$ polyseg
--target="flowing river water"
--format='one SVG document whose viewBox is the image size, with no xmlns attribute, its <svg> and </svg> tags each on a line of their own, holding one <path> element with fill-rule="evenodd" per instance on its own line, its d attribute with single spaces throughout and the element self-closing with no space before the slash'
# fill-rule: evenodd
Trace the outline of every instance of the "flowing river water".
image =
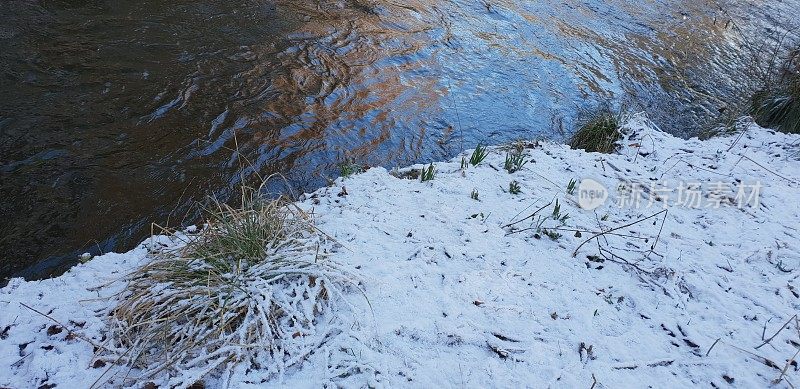
<svg viewBox="0 0 800 389">
<path fill-rule="evenodd" d="M 131 1 L 4 0 L 0 12 L 0 276 L 44 277 L 59 273 L 76 263 L 79 254 L 129 249 L 151 232 L 151 222 L 172 226 L 195 222 L 196 203 L 213 195 L 225 200 L 241 180 L 280 171 L 297 190 L 312 190 L 338 174 L 338 164 L 351 158 L 363 164 L 391 166 L 445 159 L 480 142 L 491 144 L 522 138 L 566 139 L 579 113 L 606 104 L 647 111 L 660 127 L 679 136 L 690 136 L 747 96 L 746 82 L 754 55 L 763 54 L 800 15 L 800 0 L 768 1 L 638 1 L 414 0 L 272 1 L 250 0 L 222 2 L 141 0 Z"/>
</svg>

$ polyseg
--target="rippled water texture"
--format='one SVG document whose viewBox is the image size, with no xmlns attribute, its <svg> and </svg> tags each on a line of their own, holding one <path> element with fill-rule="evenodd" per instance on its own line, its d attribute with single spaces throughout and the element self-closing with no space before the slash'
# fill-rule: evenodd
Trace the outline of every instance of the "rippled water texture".
<svg viewBox="0 0 800 389">
<path fill-rule="evenodd" d="M 394 166 L 445 158 L 480 141 L 495 143 L 522 137 L 564 138 L 580 109 L 590 109 L 605 100 L 647 110 L 664 129 L 685 136 L 741 97 L 749 46 L 766 43 L 797 17 L 798 1 L 721 3 L 705 1 L 415 1 L 245 1 L 223 2 L 181 1 L 4 1 L 0 8 L 0 197 L 0 278 L 11 275 L 32 277 L 56 274 L 75 262 L 78 253 L 128 249 L 150 232 L 150 223 L 179 226 L 197 201 L 214 194 L 224 199 L 241 178 L 281 171 L 298 189 L 312 189 L 337 173 L 337 164 L 349 157 L 370 165 Z"/>
</svg>

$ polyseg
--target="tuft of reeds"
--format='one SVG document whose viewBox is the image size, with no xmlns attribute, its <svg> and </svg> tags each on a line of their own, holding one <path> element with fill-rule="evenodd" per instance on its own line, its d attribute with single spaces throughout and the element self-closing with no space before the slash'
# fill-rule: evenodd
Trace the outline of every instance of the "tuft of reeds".
<svg viewBox="0 0 800 389">
<path fill-rule="evenodd" d="M 776 129 L 783 132 L 792 133 L 800 133 L 800 47 L 788 51 L 785 58 L 772 60 L 778 64 L 771 63 L 763 78 L 761 89 L 752 96 L 751 113 L 756 123 L 763 127 Z"/>
<path fill-rule="evenodd" d="M 581 125 L 572 137 L 568 145 L 574 149 L 582 149 L 588 152 L 612 153 L 616 151 L 617 147 L 617 142 L 621 139 L 622 135 L 620 131 L 621 121 L 620 115 L 616 115 L 608 109 L 603 109 Z"/>
<path fill-rule="evenodd" d="M 487 147 L 481 144 L 478 144 L 472 154 L 470 158 L 469 162 L 472 166 L 476 166 L 482 162 L 488 155 L 488 151 Z"/>
<path fill-rule="evenodd" d="M 303 360 L 326 340 L 332 330 L 318 317 L 332 310 L 334 301 L 351 278 L 324 257 L 325 248 L 330 239 L 315 227 L 309 214 L 284 198 L 268 199 L 259 194 L 261 190 L 242 188 L 242 206 L 235 208 L 215 201 L 207 210 L 207 225 L 197 233 L 189 236 L 173 235 L 173 240 L 182 242 L 177 247 L 152 254 L 152 260 L 127 276 L 127 285 L 110 317 L 112 337 L 120 351 L 119 359 L 137 372 L 136 377 L 125 377 L 135 384 L 161 379 L 166 387 L 187 387 L 213 371 L 223 375 L 235 368 L 256 366 L 267 375 L 278 373 Z"/>
</svg>

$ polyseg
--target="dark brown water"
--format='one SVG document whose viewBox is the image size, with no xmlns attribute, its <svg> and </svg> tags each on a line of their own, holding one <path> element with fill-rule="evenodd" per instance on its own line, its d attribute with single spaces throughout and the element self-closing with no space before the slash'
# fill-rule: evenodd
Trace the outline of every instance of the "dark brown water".
<svg viewBox="0 0 800 389">
<path fill-rule="evenodd" d="M 391 166 L 445 158 L 478 142 L 496 143 L 523 137 L 564 138 L 579 111 L 609 101 L 647 111 L 666 130 L 686 137 L 746 96 L 746 67 L 755 46 L 771 42 L 796 20 L 800 1 L 738 2 L 688 1 L 584 1 L 538 2 L 517 0 L 469 1 L 246 1 L 224 2 L 182 1 L 3 1 L 0 8 L 0 276 L 40 277 L 59 273 L 73 264 L 80 253 L 130 249 L 150 232 L 150 222 L 173 226 L 193 221 L 192 204 L 212 194 L 223 198 L 242 178 L 282 171 L 297 188 L 311 190 L 337 174 L 339 162 L 352 157 L 365 164 Z"/>
</svg>

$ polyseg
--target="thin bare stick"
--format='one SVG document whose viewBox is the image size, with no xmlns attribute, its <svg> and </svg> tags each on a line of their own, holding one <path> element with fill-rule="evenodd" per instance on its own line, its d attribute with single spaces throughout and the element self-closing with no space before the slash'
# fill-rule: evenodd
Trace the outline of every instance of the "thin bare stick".
<svg viewBox="0 0 800 389">
<path fill-rule="evenodd" d="M 535 212 L 528 216 L 515 222 L 510 223 L 506 225 L 502 226 L 502 228 L 505 228 L 510 227 L 517 224 L 534 217 L 540 212 L 544 209 L 549 206 L 554 202 L 552 201 L 547 204 L 536 210 Z"/>
<path fill-rule="evenodd" d="M 742 154 L 741 156 L 746 159 L 752 162 L 766 171 L 778 177 L 788 181 L 792 183 L 796 183 L 797 181 L 786 177 L 779 174 L 769 169 L 758 162 L 755 161 L 747 156 Z"/>
<path fill-rule="evenodd" d="M 648 237 L 631 235 L 629 234 L 623 234 L 610 232 L 610 233 L 606 231 L 607 235 L 622 237 L 634 239 L 645 240 L 651 239 Z M 549 230 L 559 231 L 574 232 L 588 233 L 593 234 L 598 233 L 597 231 L 585 230 L 578 229 L 562 228 L 549 228 Z"/>
<path fill-rule="evenodd" d="M 708 357 L 710 353 L 716 345 L 721 339 L 722 338 L 717 338 L 713 344 L 712 345 L 707 352 L 705 356 Z"/>
<path fill-rule="evenodd" d="M 20 302 L 20 305 L 54 322 L 63 328 L 67 329 L 69 335 L 72 335 L 85 341 L 90 344 L 99 349 L 105 349 L 105 347 L 101 346 L 87 338 L 76 332 L 71 330 L 66 326 L 57 320 L 52 317 L 25 304 Z"/>
<path fill-rule="evenodd" d="M 760 361 L 763 364 L 768 367 L 770 367 L 780 371 L 780 367 L 772 361 L 764 357 L 747 350 L 739 347 L 735 345 L 724 342 L 723 343 L 731 347 L 740 351 L 748 354 L 754 357 Z"/>
<path fill-rule="evenodd" d="M 765 340 L 766 340 L 766 327 L 769 322 L 773 318 L 771 318 L 766 321 L 765 322 L 762 331 L 762 338 L 761 336 L 762 341 Z"/>
<path fill-rule="evenodd" d="M 614 231 L 629 227 L 633 225 L 637 224 L 667 212 L 667 210 L 663 210 L 659 212 L 649 216 L 630 223 L 617 227 L 611 229 L 600 233 L 595 234 L 591 237 L 583 242 L 577 247 L 573 253 L 573 257 L 576 257 L 578 252 L 585 244 L 594 239 Z"/>
<path fill-rule="evenodd" d="M 456 103 L 454 95 L 452 94 L 453 90 L 449 78 L 447 79 L 448 85 L 448 92 L 450 95 L 454 110 L 456 114 L 457 123 L 459 128 L 461 144 L 461 150 L 462 154 L 465 150 L 464 143 L 464 135 L 460 117 L 458 107 Z"/>
<path fill-rule="evenodd" d="M 594 216 L 597 223 L 598 228 L 602 231 L 606 231 L 605 230 L 601 221 L 596 211 L 597 210 L 593 211 Z M 603 235 L 604 240 L 607 246 L 608 245 L 609 245 L 608 239 L 607 239 L 606 235 Z M 599 239 L 598 241 L 598 247 L 599 245 Z"/>
<path fill-rule="evenodd" d="M 795 318 L 795 326 L 798 333 L 798 339 L 800 339 L 800 320 L 797 319 L 799 318 Z"/>
<path fill-rule="evenodd" d="M 523 209 L 522 211 L 518 212 L 515 216 L 510 219 L 513 220 L 520 216 L 521 214 L 529 209 L 534 206 L 538 203 L 539 199 L 538 199 Z"/>
<path fill-rule="evenodd" d="M 782 331 L 789 325 L 791 321 L 797 318 L 797 314 L 796 314 L 790 318 L 778 331 L 769 338 L 764 341 L 763 343 L 756 347 L 754 348 L 757 349 L 769 343 Z"/>
<path fill-rule="evenodd" d="M 663 230 L 664 224 L 668 215 L 668 210 L 664 210 L 666 211 L 663 219 L 662 220 L 658 234 L 656 237 L 655 241 L 651 247 L 651 251 L 655 250 L 655 248 L 657 244 L 658 243 Z"/>
<path fill-rule="evenodd" d="M 779 377 L 772 382 L 776 384 L 782 381 L 791 364 L 795 361 L 795 359 L 800 352 L 800 348 L 798 348 L 794 355 L 788 360 L 783 369 Z"/>
<path fill-rule="evenodd" d="M 616 254 L 611 251 L 600 246 L 599 239 L 598 242 L 598 246 L 600 253 L 604 258 L 607 261 L 618 264 L 631 267 L 637 271 L 649 275 L 653 273 L 640 267 L 637 263 L 634 263 Z M 612 255 L 609 257 L 605 254 Z"/>
<path fill-rule="evenodd" d="M 729 152 L 735 147 L 745 134 L 746 133 L 748 129 L 747 128 L 739 134 L 735 140 L 727 150 L 727 152 Z"/>
</svg>

